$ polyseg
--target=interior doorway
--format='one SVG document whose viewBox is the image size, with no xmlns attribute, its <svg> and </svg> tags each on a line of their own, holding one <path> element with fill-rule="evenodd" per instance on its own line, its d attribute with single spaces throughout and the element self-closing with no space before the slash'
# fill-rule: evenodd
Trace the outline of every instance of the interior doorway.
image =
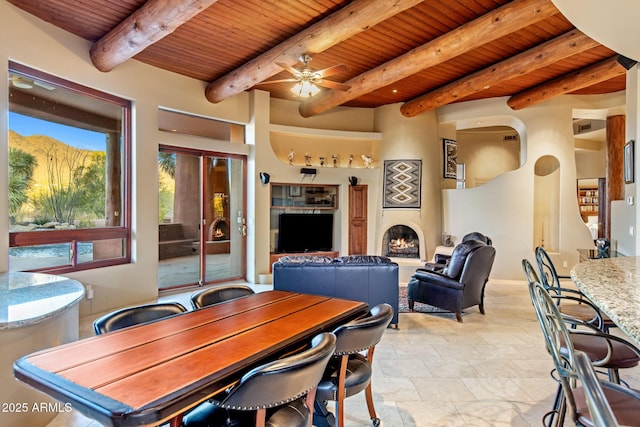
<svg viewBox="0 0 640 427">
<path fill-rule="evenodd" d="M 190 286 L 198 286 L 246 277 L 246 224 L 244 215 L 246 204 L 246 156 L 193 150 L 161 145 L 158 157 L 159 177 L 159 247 L 158 284 L 160 291 Z"/>
<path fill-rule="evenodd" d="M 581 218 L 589 230 L 594 240 L 598 238 L 605 238 L 605 232 L 606 210 L 607 206 L 606 201 L 606 178 L 594 178 L 590 179 L 577 179 L 577 192 L 578 202 Z"/>
</svg>

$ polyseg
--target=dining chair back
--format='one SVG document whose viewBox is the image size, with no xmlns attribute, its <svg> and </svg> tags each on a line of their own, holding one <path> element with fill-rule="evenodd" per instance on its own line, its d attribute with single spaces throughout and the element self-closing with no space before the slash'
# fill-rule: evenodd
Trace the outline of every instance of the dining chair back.
<svg viewBox="0 0 640 427">
<path fill-rule="evenodd" d="M 522 262 L 522 267 L 528 284 L 529 283 L 540 282 L 540 279 L 535 267 L 533 265 L 528 259 L 523 259 Z"/>
<path fill-rule="evenodd" d="M 547 251 L 541 247 L 536 247 L 535 254 L 540 276 L 540 282 L 549 293 L 562 297 L 556 301 L 559 306 L 562 313 L 569 317 L 583 322 L 587 322 L 607 332 L 609 327 L 615 326 L 607 317 L 607 323 L 599 310 L 583 293 L 576 289 L 561 286 L 560 279 L 570 279 L 570 276 L 559 276 L 553 262 Z"/>
<path fill-rule="evenodd" d="M 134 306 L 120 309 L 100 317 L 93 322 L 94 331 L 98 335 L 127 327 L 159 320 L 166 317 L 186 312 L 187 310 L 182 304 L 175 302 L 169 302 L 167 303 L 158 303 Z"/>
<path fill-rule="evenodd" d="M 340 427 L 344 426 L 344 399 L 365 390 L 369 414 L 374 426 L 380 423 L 374 408 L 371 382 L 373 357 L 376 344 L 380 341 L 393 316 L 393 308 L 387 303 L 377 305 L 370 309 L 369 316 L 346 323 L 334 330 L 337 340 L 335 353 L 318 387 L 316 398 L 317 418 L 327 420 L 330 416 L 326 405 L 326 401 L 335 401 L 336 406 L 337 426 Z"/>
<path fill-rule="evenodd" d="M 196 309 L 215 304 L 233 299 L 252 294 L 254 293 L 253 289 L 247 285 L 237 284 L 232 284 L 228 285 L 216 286 L 193 293 L 190 298 L 193 308 Z"/>
<path fill-rule="evenodd" d="M 553 410 L 545 416 L 550 426 L 555 415 L 559 416 L 556 425 L 563 425 L 567 414 L 571 417 L 572 422 L 580 426 L 589 426 L 594 425 L 589 412 L 583 387 L 578 387 L 576 382 L 579 378 L 576 368 L 576 352 L 573 342 L 573 337 L 579 335 L 579 331 L 570 331 L 563 315 L 558 308 L 554 299 L 540 282 L 529 283 L 529 290 L 534 308 L 545 339 L 547 349 L 553 360 L 556 373 L 555 377 L 562 388 L 562 393 L 559 399 L 555 402 Z M 606 396 L 617 419 L 622 425 L 638 425 L 637 416 L 640 411 L 640 394 L 635 392 L 629 393 L 617 384 L 607 383 Z"/>
<path fill-rule="evenodd" d="M 580 351 L 575 351 L 575 357 L 576 371 L 583 388 L 589 413 L 591 417 L 594 427 L 618 427 L 619 424 L 608 401 L 601 384 L 587 354 Z"/>
<path fill-rule="evenodd" d="M 313 338 L 309 349 L 259 366 L 244 374 L 238 382 L 222 394 L 199 406 L 183 418 L 183 427 L 196 427 L 226 425 L 238 425 L 311 427 L 315 390 L 331 357 L 335 351 L 336 337 L 331 333 L 322 333 Z"/>
</svg>

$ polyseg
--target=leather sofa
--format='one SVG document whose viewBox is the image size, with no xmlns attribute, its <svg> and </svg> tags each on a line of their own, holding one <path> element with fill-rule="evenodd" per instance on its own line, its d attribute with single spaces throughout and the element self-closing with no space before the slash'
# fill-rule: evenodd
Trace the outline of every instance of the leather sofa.
<svg viewBox="0 0 640 427">
<path fill-rule="evenodd" d="M 366 255 L 354 255 L 335 258 L 319 256 L 284 256 L 273 264 L 273 285 L 275 290 L 281 290 L 321 295 L 366 302 L 371 307 L 384 303 L 390 304 L 394 311 L 391 323 L 397 327 L 398 323 L 398 289 L 399 285 L 398 264 L 386 257 Z"/>
</svg>

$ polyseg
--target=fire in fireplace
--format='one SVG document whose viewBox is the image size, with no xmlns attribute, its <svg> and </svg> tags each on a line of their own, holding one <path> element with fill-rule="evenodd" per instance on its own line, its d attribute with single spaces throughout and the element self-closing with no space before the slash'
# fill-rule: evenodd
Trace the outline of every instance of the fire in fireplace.
<svg viewBox="0 0 640 427">
<path fill-rule="evenodd" d="M 214 220 L 209 229 L 209 233 L 208 240 L 212 241 L 229 240 L 229 231 L 228 222 L 227 218 L 219 217 Z"/>
<path fill-rule="evenodd" d="M 396 225 L 389 228 L 385 233 L 383 237 L 383 255 L 391 257 L 415 258 L 419 258 L 419 239 L 417 234 L 412 228 L 405 225 Z"/>
</svg>

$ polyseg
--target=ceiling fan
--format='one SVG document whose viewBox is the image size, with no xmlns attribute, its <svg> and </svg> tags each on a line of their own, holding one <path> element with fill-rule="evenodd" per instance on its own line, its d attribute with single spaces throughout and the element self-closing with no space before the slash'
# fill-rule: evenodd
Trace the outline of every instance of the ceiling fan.
<svg viewBox="0 0 640 427">
<path fill-rule="evenodd" d="M 279 66 L 293 75 L 293 78 L 287 79 L 274 80 L 262 82 L 262 84 L 292 82 L 296 83 L 291 90 L 296 96 L 303 97 L 310 97 L 319 92 L 319 86 L 325 88 L 345 91 L 350 89 L 350 85 L 325 79 L 326 77 L 338 74 L 347 71 L 348 67 L 343 64 L 336 65 L 320 70 L 312 70 L 308 65 L 312 58 L 307 53 L 299 57 L 304 66 L 300 69 L 296 68 L 284 63 L 275 63 Z"/>
</svg>

